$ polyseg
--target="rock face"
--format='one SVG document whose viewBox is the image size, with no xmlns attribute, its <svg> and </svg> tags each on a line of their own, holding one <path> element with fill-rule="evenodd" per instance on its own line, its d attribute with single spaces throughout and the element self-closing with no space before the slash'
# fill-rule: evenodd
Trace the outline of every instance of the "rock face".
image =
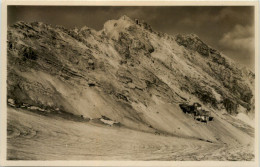
<svg viewBox="0 0 260 167">
<path fill-rule="evenodd" d="M 230 60 L 220 53 L 214 49 L 208 46 L 195 35 L 176 35 L 176 42 L 180 45 L 186 48 L 191 51 L 195 51 L 206 58 L 203 60 L 207 65 L 202 67 L 212 78 L 220 83 L 221 87 L 218 88 L 214 87 L 213 91 L 217 92 L 221 97 L 222 101 L 219 101 L 215 98 L 213 93 L 207 90 L 200 91 L 200 85 L 197 89 L 196 93 L 198 98 L 207 103 L 211 103 L 212 107 L 219 108 L 217 104 L 223 104 L 227 112 L 232 113 L 236 113 L 238 105 L 245 107 L 250 112 L 253 102 L 254 103 L 252 99 L 254 90 L 254 74 L 250 71 L 242 69 L 237 66 Z"/>
<path fill-rule="evenodd" d="M 148 23 L 134 21 L 124 15 L 120 19 L 107 21 L 100 32 L 87 27 L 79 29 L 69 29 L 59 26 L 53 26 L 38 22 L 28 23 L 20 22 L 8 27 L 8 81 L 8 99 L 13 99 L 18 104 L 28 104 L 42 108 L 55 110 L 57 108 L 76 115 L 81 115 L 88 118 L 99 118 L 103 115 L 132 128 L 144 128 L 151 124 L 153 128 L 170 131 L 156 123 L 156 119 L 160 120 L 164 116 L 159 113 L 166 111 L 162 104 L 168 104 L 177 105 L 181 103 L 199 102 L 215 112 L 224 111 L 231 114 L 238 114 L 238 108 L 243 108 L 245 113 L 254 113 L 254 73 L 242 68 L 222 54 L 206 44 L 195 35 L 179 35 L 173 36 L 153 31 Z M 168 111 L 169 115 L 174 113 L 174 108 Z"/>
</svg>

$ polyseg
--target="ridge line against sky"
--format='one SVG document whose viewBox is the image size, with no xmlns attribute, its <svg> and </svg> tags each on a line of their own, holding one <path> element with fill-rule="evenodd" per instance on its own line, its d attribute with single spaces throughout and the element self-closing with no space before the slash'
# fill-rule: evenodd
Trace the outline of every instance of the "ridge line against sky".
<svg viewBox="0 0 260 167">
<path fill-rule="evenodd" d="M 23 21 L 27 22 L 40 21 L 48 24 L 57 25 L 61 25 L 68 28 L 72 28 L 76 27 L 80 28 L 84 26 L 90 27 L 98 30 L 102 29 L 104 24 L 107 20 L 116 19 L 123 15 L 126 15 L 133 19 L 137 18 L 145 21 L 152 26 L 153 29 L 172 35 L 179 33 L 183 33 L 188 34 L 192 33 L 196 34 L 205 42 L 212 47 L 215 48 L 223 53 L 227 56 L 254 71 L 255 54 L 254 49 L 255 48 L 254 41 L 254 6 L 170 6 L 88 6 L 8 6 L 8 26 L 18 21 Z"/>
</svg>

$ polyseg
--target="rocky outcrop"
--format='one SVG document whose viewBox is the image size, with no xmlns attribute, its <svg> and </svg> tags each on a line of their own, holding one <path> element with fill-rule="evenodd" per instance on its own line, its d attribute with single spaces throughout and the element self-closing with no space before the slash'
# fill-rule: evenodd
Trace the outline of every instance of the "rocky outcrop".
<svg viewBox="0 0 260 167">
<path fill-rule="evenodd" d="M 237 107 L 234 106 L 240 105 L 239 104 L 246 108 L 249 112 L 251 109 L 248 104 L 252 104 L 253 92 L 251 84 L 249 84 L 243 79 L 246 77 L 252 83 L 254 76 L 252 72 L 243 69 L 236 65 L 229 59 L 215 49 L 208 46 L 195 35 L 194 34 L 188 35 L 182 35 L 178 34 L 175 39 L 178 44 L 190 50 L 198 52 L 199 54 L 203 56 L 203 60 L 208 66 L 208 67 L 203 64 L 201 64 L 205 71 L 208 75 L 212 76 L 215 80 L 220 82 L 222 88 L 221 89 L 214 87 L 214 90 L 220 93 L 222 97 L 223 101 L 221 101 L 221 106 L 223 103 L 229 113 L 236 113 Z M 202 91 L 197 89 L 196 93 L 198 97 L 203 99 L 209 102 L 205 103 L 211 103 L 212 106 L 216 106 L 217 102 L 213 95 L 210 91 L 204 91 L 204 93 L 197 93 Z M 248 76 L 244 76 L 243 73 L 247 73 Z M 196 88 L 202 88 L 199 86 Z M 229 99 L 231 100 L 224 100 Z"/>
<path fill-rule="evenodd" d="M 209 56 L 210 49 L 203 41 L 199 39 L 199 37 L 194 34 L 188 35 L 182 35 L 178 34 L 177 36 L 176 34 L 176 39 L 175 39 L 178 44 L 183 46 L 189 49 L 196 51 L 202 55 L 203 56 Z"/>
</svg>

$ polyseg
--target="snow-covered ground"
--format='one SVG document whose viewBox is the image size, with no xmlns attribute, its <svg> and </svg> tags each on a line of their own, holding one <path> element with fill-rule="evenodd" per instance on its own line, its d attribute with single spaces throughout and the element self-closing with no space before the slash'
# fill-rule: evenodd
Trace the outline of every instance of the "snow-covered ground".
<svg viewBox="0 0 260 167">
<path fill-rule="evenodd" d="M 238 119 L 249 125 L 253 127 L 255 127 L 255 119 L 253 118 L 251 118 L 247 115 L 243 113 L 239 113 L 236 117 Z"/>
<path fill-rule="evenodd" d="M 181 160 L 254 160 L 253 147 L 253 138 L 248 138 L 247 144 L 240 144 L 235 142 L 232 144 L 227 144 L 217 140 L 213 142 L 190 137 L 182 137 L 156 133 L 150 133 L 133 130 L 123 127 L 112 127 L 100 124 L 89 122 L 80 122 L 68 120 L 54 116 L 45 116 L 37 114 L 21 109 L 8 108 L 8 145 L 7 155 L 9 160 L 95 160 L 159 160 L 157 161 L 168 160 L 172 161 Z M 234 129 L 231 128 L 231 133 L 239 137 L 239 133 Z"/>
</svg>

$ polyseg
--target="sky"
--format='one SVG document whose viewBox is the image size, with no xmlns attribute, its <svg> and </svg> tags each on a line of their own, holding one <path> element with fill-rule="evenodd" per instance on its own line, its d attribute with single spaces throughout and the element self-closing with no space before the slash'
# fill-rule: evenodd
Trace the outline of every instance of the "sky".
<svg viewBox="0 0 260 167">
<path fill-rule="evenodd" d="M 223 53 L 227 56 L 236 61 L 242 65 L 254 70 L 254 61 L 255 56 L 254 49 L 254 41 L 255 37 L 254 30 L 254 7 L 250 6 L 8 6 L 8 26 L 18 21 L 22 21 L 29 22 L 38 21 L 53 25 L 61 25 L 68 28 L 81 27 L 85 26 L 93 28 L 100 31 L 106 21 L 112 19 L 118 19 L 121 15 L 126 15 L 133 19 L 143 20 L 150 24 L 154 30 L 166 33 L 172 35 L 179 33 L 189 34 L 192 33 L 196 34 L 207 44 Z"/>
</svg>

